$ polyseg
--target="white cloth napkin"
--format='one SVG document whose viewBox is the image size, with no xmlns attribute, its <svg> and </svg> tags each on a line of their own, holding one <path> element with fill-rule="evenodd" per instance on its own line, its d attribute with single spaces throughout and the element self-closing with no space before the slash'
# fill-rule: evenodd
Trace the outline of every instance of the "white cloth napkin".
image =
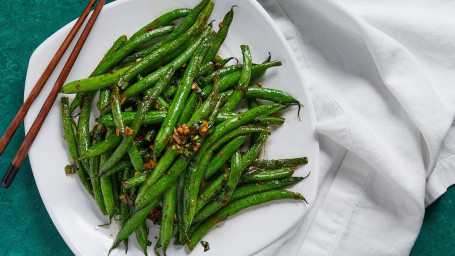
<svg viewBox="0 0 455 256">
<path fill-rule="evenodd" d="M 256 255 L 362 255 L 408 255 L 420 230 L 425 208 L 446 191 L 447 187 L 455 183 L 455 127 L 452 123 L 455 111 L 455 2 L 442 0 L 425 1 L 409 0 L 258 0 L 279 26 L 295 53 L 315 108 L 320 144 L 320 183 L 318 195 L 311 209 L 300 226 Z"/>
</svg>

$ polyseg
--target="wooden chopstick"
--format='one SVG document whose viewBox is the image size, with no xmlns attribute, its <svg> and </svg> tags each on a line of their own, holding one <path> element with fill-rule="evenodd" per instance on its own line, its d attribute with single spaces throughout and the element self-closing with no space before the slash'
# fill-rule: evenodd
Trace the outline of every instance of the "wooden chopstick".
<svg viewBox="0 0 455 256">
<path fill-rule="evenodd" d="M 2 154 L 9 143 L 15 132 L 25 117 L 30 107 L 34 101 L 40 93 L 46 83 L 53 72 L 55 68 L 64 54 L 88 15 L 96 0 L 91 0 L 80 16 L 67 36 L 61 45 L 46 68 L 30 93 L 24 103 L 18 111 L 16 115 L 0 140 L 0 155 Z"/>
<path fill-rule="evenodd" d="M 73 66 L 95 22 L 100 12 L 104 5 L 105 0 L 99 0 L 93 12 L 81 34 L 81 35 L 63 68 L 52 89 L 25 138 L 22 144 L 14 158 L 1 183 L 1 187 L 7 188 L 10 186 L 16 175 L 31 146 L 39 131 L 44 121 L 52 107 L 58 95 L 60 90 Z"/>
</svg>

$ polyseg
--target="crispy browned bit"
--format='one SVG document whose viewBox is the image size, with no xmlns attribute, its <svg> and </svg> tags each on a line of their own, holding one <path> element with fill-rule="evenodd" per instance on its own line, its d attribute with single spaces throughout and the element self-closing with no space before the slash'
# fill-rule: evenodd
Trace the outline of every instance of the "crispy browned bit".
<svg viewBox="0 0 455 256">
<path fill-rule="evenodd" d="M 149 162 L 151 166 L 152 169 L 156 167 L 157 163 L 155 160 L 151 159 L 150 158 Z"/>
<path fill-rule="evenodd" d="M 202 126 L 206 128 L 208 128 L 208 122 L 204 120 L 203 122 L 202 120 Z"/>
<path fill-rule="evenodd" d="M 262 84 L 258 82 L 257 85 L 257 86 L 262 87 Z"/>
<path fill-rule="evenodd" d="M 195 83 L 193 83 L 191 87 L 192 90 L 197 90 L 201 88 Z"/>
<path fill-rule="evenodd" d="M 119 98 L 120 96 L 120 104 L 123 105 L 126 99 L 126 95 L 124 93 L 120 93 Z"/>
<path fill-rule="evenodd" d="M 212 218 L 212 222 L 214 222 L 218 223 L 222 221 L 222 219 L 216 216 Z"/>
<path fill-rule="evenodd" d="M 183 152 L 182 148 L 178 145 L 174 144 L 172 147 L 172 150 L 177 152 L 182 153 Z"/>
<path fill-rule="evenodd" d="M 176 142 L 178 143 L 176 144 L 182 144 L 182 140 L 181 140 L 179 135 L 178 134 L 174 134 L 172 137 L 172 139 Z"/>
<path fill-rule="evenodd" d="M 143 129 L 139 129 L 139 130 L 135 138 L 136 141 L 142 141 L 145 137 L 145 131 Z"/>
<path fill-rule="evenodd" d="M 124 134 L 129 136 L 134 134 L 133 130 L 128 126 L 126 126 L 125 129 L 125 133 Z"/>
<path fill-rule="evenodd" d="M 127 204 L 131 204 L 133 203 L 130 197 L 128 196 L 130 195 L 124 194 L 119 194 L 119 198 L 123 203 Z"/>
<path fill-rule="evenodd" d="M 195 201 L 193 200 L 191 200 L 191 205 L 194 206 L 195 205 Z"/>
<path fill-rule="evenodd" d="M 162 215 L 162 213 L 160 209 L 157 208 L 159 207 L 154 207 L 156 208 L 153 208 L 149 215 L 148 214 L 147 218 L 153 221 L 155 221 L 161 219 Z"/>
<path fill-rule="evenodd" d="M 208 130 L 208 128 L 204 126 L 200 129 L 199 135 L 200 134 L 202 136 L 206 135 L 206 134 Z"/>
<path fill-rule="evenodd" d="M 80 85 L 78 84 L 74 87 L 77 89 L 79 89 Z"/>
<path fill-rule="evenodd" d="M 198 151 L 199 147 L 200 148 L 201 145 L 198 141 L 194 147 L 193 146 L 193 151 Z"/>
<path fill-rule="evenodd" d="M 147 170 L 152 169 L 150 163 L 144 163 L 142 168 L 143 170 Z"/>
<path fill-rule="evenodd" d="M 112 74 L 114 74 L 114 72 L 115 71 L 111 70 L 107 73 Z"/>
<path fill-rule="evenodd" d="M 152 144 L 150 144 L 149 147 L 149 149 L 153 150 L 154 149 L 154 145 Z"/>
<path fill-rule="evenodd" d="M 220 157 L 224 156 L 224 152 L 221 152 L 220 155 Z"/>
<path fill-rule="evenodd" d="M 223 28 L 224 25 L 223 22 L 220 22 L 219 24 L 219 28 Z"/>
<path fill-rule="evenodd" d="M 137 171 L 135 172 L 135 176 L 137 176 L 141 174 L 141 172 Z"/>
<path fill-rule="evenodd" d="M 224 171 L 226 173 L 230 171 L 230 168 L 225 168 Z"/>
<path fill-rule="evenodd" d="M 187 126 L 184 130 L 184 135 L 189 135 L 191 132 L 189 128 Z"/>
<path fill-rule="evenodd" d="M 119 136 L 120 136 L 120 132 L 117 126 L 116 129 L 116 135 Z"/>
<path fill-rule="evenodd" d="M 144 33 L 148 32 L 154 29 L 154 27 L 152 26 L 147 27 L 144 31 Z"/>
<path fill-rule="evenodd" d="M 183 134 L 184 132 L 182 127 L 178 127 L 177 129 L 177 133 L 179 134 Z"/>
</svg>

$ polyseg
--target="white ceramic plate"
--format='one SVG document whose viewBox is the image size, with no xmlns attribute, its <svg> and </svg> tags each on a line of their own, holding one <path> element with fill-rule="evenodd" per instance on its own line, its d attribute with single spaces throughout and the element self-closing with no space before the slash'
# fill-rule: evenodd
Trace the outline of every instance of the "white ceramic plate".
<svg viewBox="0 0 455 256">
<path fill-rule="evenodd" d="M 292 188 L 305 196 L 310 204 L 289 200 L 270 203 L 249 209 L 230 218 L 208 233 L 204 240 L 209 241 L 211 249 L 203 255 L 249 255 L 267 246 L 284 234 L 300 220 L 309 208 L 315 197 L 318 180 L 318 143 L 316 137 L 312 106 L 298 70 L 298 66 L 290 48 L 276 26 L 268 15 L 256 1 L 217 0 L 212 17 L 219 22 L 232 5 L 238 5 L 230 31 L 221 52 L 226 56 L 235 56 L 241 58 L 240 44 L 249 44 L 252 51 L 253 61 L 262 62 L 271 53 L 273 58 L 283 61 L 283 67 L 270 69 L 262 80 L 263 86 L 281 89 L 292 94 L 305 105 L 300 114 L 301 121 L 298 120 L 296 106 L 283 113 L 287 123 L 275 130 L 267 143 L 263 158 L 279 158 L 308 156 L 310 164 L 296 170 L 295 176 L 303 176 L 311 172 L 310 177 Z M 60 100 L 57 100 L 28 154 L 38 188 L 48 212 L 61 235 L 76 255 L 106 255 L 120 226 L 116 223 L 107 228 L 97 226 L 107 222 L 107 218 L 101 215 L 93 200 L 84 190 L 76 176 L 65 176 L 64 168 L 70 161 L 62 131 L 59 110 Z M 162 13 L 178 7 L 191 7 L 197 4 L 195 0 L 174 0 L 170 1 L 146 0 L 120 0 L 105 6 L 88 39 L 67 81 L 83 78 L 88 76 L 115 39 L 124 34 L 131 35 L 138 29 Z M 26 78 L 25 95 L 27 96 L 56 50 L 74 23 L 74 21 L 55 33 L 37 48 L 31 57 Z M 25 121 L 26 130 L 29 129 L 45 98 L 63 65 L 60 64 L 41 95 L 31 109 Z M 168 255 L 188 255 L 188 250 L 181 247 L 169 246 Z M 130 239 L 129 255 L 140 255 L 139 247 L 134 239 Z M 154 243 L 159 230 L 153 226 L 149 239 Z M 190 255 L 201 255 L 203 250 L 199 244 Z M 110 255 L 125 255 L 121 247 Z"/>
</svg>

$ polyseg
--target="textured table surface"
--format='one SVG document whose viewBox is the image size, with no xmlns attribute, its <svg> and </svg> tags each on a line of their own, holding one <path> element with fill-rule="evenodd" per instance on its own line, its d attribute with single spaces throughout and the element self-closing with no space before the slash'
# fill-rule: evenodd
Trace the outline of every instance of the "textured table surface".
<svg viewBox="0 0 455 256">
<path fill-rule="evenodd" d="M 0 10 L 0 58 L 3 62 L 0 66 L 0 73 L 3 79 L 0 85 L 0 101 L 2 108 L 0 114 L 0 132 L 3 133 L 22 103 L 24 82 L 29 58 L 36 47 L 54 32 L 72 20 L 78 17 L 88 1 L 84 0 L 2 0 L 2 6 Z M 71 252 L 55 228 L 43 204 L 34 181 L 29 162 L 26 159 L 13 185 L 8 190 L 0 189 L 0 255 L 71 255 Z M 450 188 L 448 192 L 427 209 L 423 226 L 411 255 L 455 255 L 455 188 Z M 0 174 L 3 175 L 24 137 L 23 124 L 17 133 L 0 160 L 3 169 Z"/>
</svg>

